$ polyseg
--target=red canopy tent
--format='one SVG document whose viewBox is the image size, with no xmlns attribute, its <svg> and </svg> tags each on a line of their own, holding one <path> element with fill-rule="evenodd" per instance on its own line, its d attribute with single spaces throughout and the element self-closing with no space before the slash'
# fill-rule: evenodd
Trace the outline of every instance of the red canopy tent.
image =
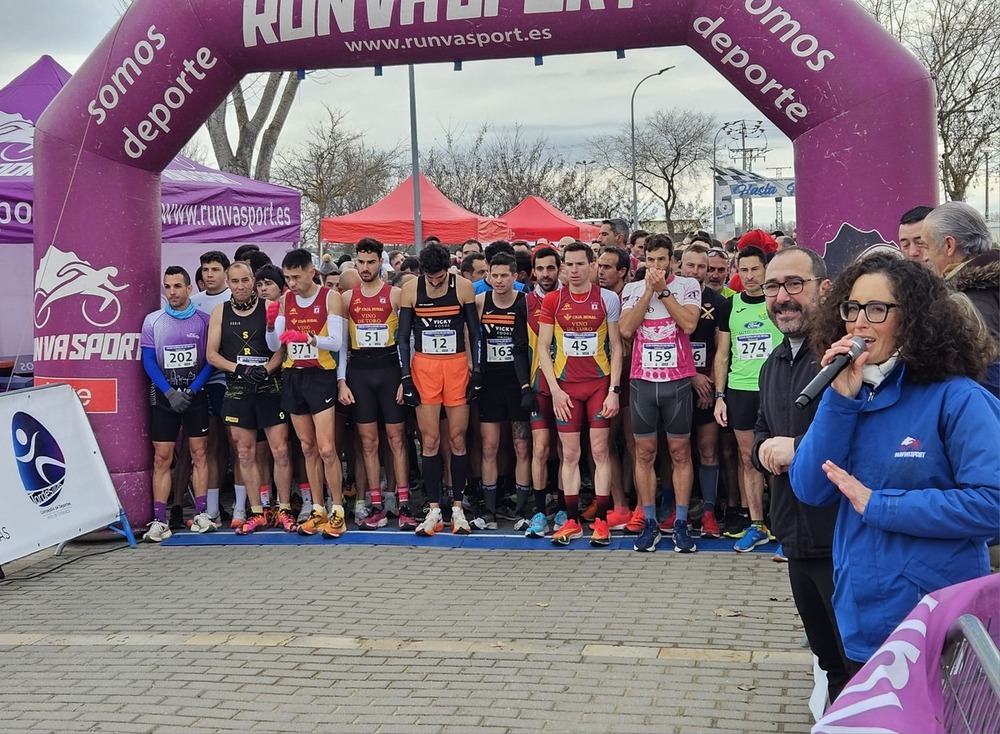
<svg viewBox="0 0 1000 734">
<path fill-rule="evenodd" d="M 580 222 L 556 208 L 544 199 L 530 195 L 503 216 L 512 231 L 512 238 L 535 241 L 541 238 L 556 241 L 563 237 L 570 236 L 585 242 L 589 242 L 597 237 L 600 231 L 599 227 Z"/>
<path fill-rule="evenodd" d="M 412 175 L 385 197 L 374 205 L 353 213 L 321 220 L 320 235 L 323 242 L 353 243 L 364 237 L 373 237 L 387 244 L 406 244 L 414 242 L 413 189 Z M 464 209 L 447 198 L 424 176 L 420 173 L 420 187 L 423 236 L 435 235 L 445 244 L 459 244 L 471 238 L 486 242 L 508 238 L 510 233 L 506 221 L 477 215 Z"/>
</svg>

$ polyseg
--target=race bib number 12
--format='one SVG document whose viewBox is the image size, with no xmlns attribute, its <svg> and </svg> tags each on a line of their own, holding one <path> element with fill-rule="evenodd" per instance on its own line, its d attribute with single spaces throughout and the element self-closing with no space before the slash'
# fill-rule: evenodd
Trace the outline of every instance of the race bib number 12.
<svg viewBox="0 0 1000 734">
<path fill-rule="evenodd" d="M 423 353 L 427 354 L 446 355 L 457 354 L 457 332 L 451 328 L 446 330 L 431 330 L 422 332 L 421 336 L 422 340 L 421 344 Z"/>
</svg>

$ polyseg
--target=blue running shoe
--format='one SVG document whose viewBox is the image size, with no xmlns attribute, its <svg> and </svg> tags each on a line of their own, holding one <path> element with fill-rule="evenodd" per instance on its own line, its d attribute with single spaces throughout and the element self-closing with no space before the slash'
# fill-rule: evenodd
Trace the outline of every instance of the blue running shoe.
<svg viewBox="0 0 1000 734">
<path fill-rule="evenodd" d="M 772 561 L 779 563 L 787 563 L 788 559 L 785 555 L 783 551 L 783 545 L 779 544 L 773 556 L 772 557 Z"/>
<path fill-rule="evenodd" d="M 688 532 L 687 522 L 682 520 L 676 520 L 674 526 L 674 551 L 680 553 L 693 553 L 697 551 L 697 546 L 691 538 Z"/>
<path fill-rule="evenodd" d="M 568 520 L 568 516 L 565 511 L 559 510 L 556 514 L 553 520 L 553 532 L 558 532 Z"/>
<path fill-rule="evenodd" d="M 532 538 L 544 538 L 548 530 L 548 526 L 547 519 L 544 513 L 537 513 L 531 518 L 529 526 L 525 531 L 525 537 Z"/>
<path fill-rule="evenodd" d="M 655 520 L 645 519 L 643 527 L 635 541 L 634 546 L 634 550 L 640 552 L 655 552 L 657 544 L 661 540 L 661 535 L 659 529 Z"/>
<path fill-rule="evenodd" d="M 767 544 L 769 541 L 767 529 L 761 525 L 752 524 L 747 530 L 743 537 L 738 540 L 734 547 L 735 552 L 745 553 L 750 552 L 756 547 Z"/>
</svg>

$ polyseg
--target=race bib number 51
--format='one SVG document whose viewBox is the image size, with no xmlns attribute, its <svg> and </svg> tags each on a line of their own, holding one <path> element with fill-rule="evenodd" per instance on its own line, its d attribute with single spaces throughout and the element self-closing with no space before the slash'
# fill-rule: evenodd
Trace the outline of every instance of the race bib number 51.
<svg viewBox="0 0 1000 734">
<path fill-rule="evenodd" d="M 356 336 L 359 348 L 363 349 L 370 348 L 380 348 L 388 346 L 389 328 L 387 324 L 358 324 L 355 326 L 356 332 Z"/>
</svg>

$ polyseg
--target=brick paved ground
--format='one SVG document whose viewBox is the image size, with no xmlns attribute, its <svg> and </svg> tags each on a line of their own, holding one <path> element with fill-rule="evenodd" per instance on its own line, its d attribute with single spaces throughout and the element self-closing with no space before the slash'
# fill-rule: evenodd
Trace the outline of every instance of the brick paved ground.
<svg viewBox="0 0 1000 734">
<path fill-rule="evenodd" d="M 790 598 L 785 571 L 765 554 L 701 553 L 685 557 L 663 550 L 651 555 L 619 551 L 546 552 L 350 546 L 305 546 L 174 548 L 147 546 L 84 559 L 35 580 L 0 585 L 0 727 L 3 731 L 198 732 L 230 731 L 375 732 L 806 732 L 811 722 L 806 703 L 812 687 L 810 655 L 798 645 L 802 632 Z M 47 553 L 4 568 L 9 577 L 23 577 L 60 564 Z M 106 547 L 80 543 L 69 548 L 69 558 Z"/>
</svg>

